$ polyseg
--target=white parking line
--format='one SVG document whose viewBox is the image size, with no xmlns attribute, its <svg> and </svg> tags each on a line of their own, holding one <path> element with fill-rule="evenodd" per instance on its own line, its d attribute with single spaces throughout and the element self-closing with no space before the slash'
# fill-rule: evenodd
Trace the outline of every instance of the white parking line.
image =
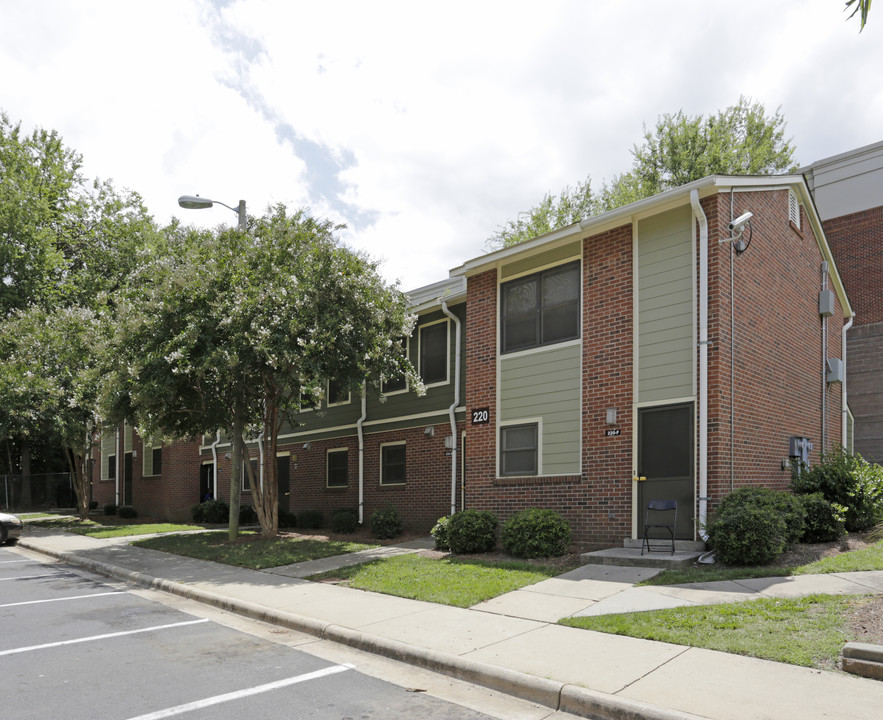
<svg viewBox="0 0 883 720">
<path fill-rule="evenodd" d="M 7 564 L 24 563 L 33 562 L 33 561 L 26 559 L 21 559 L 19 560 L 8 560 L 0 561 L 0 564 Z"/>
<path fill-rule="evenodd" d="M 29 579 L 40 579 L 50 577 L 58 577 L 58 573 L 54 573 L 50 574 L 46 574 L 30 576 L 22 576 L 8 577 L 0 578 L 0 582 L 5 581 L 9 581 Z"/>
<path fill-rule="evenodd" d="M 0 608 L 5 608 L 26 605 L 73 600 L 85 599 L 120 594 L 126 594 L 126 591 L 111 591 L 113 592 L 94 593 L 94 594 L 56 598 L 28 601 L 4 604 L 0 605 Z"/>
<path fill-rule="evenodd" d="M 311 680 L 317 679 L 349 670 L 354 669 L 353 665 L 345 664 L 333 666 L 317 671 L 258 686 L 204 699 L 131 718 L 128 720 L 158 720 L 209 707 L 223 703 L 271 691 Z"/>
<path fill-rule="evenodd" d="M 0 656 L 12 655 L 32 651 L 100 640 L 113 638 L 166 629 L 175 628 L 209 622 L 209 619 L 197 619 L 199 620 L 189 621 L 120 632 L 62 641 L 0 651 Z"/>
</svg>

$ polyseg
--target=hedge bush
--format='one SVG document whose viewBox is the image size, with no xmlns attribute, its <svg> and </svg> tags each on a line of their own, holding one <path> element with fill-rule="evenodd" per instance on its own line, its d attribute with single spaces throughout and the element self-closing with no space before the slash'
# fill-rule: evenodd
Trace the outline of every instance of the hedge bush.
<svg viewBox="0 0 883 720">
<path fill-rule="evenodd" d="M 769 507 L 780 513 L 785 522 L 786 530 L 785 541 L 790 544 L 800 542 L 804 532 L 804 507 L 799 497 L 788 491 L 773 490 L 768 488 L 756 487 L 745 487 L 734 491 L 724 498 L 717 509 L 717 516 L 724 515 L 734 508 L 749 505 Z"/>
<path fill-rule="evenodd" d="M 137 512 L 134 507 L 128 505 L 124 505 L 118 507 L 118 514 L 120 518 L 131 519 L 137 517 Z"/>
<path fill-rule="evenodd" d="M 375 511 L 371 516 L 370 521 L 372 535 L 379 539 L 385 539 L 394 538 L 403 532 L 403 524 L 396 509 L 392 506 L 387 506 L 386 508 Z"/>
<path fill-rule="evenodd" d="M 728 565 L 762 565 L 770 562 L 783 552 L 786 546 L 787 529 L 785 520 L 772 505 L 747 503 L 733 505 L 725 512 L 719 512 L 708 528 L 709 540 L 718 560 Z"/>
<path fill-rule="evenodd" d="M 331 530 L 336 533 L 347 534 L 353 533 L 358 526 L 358 521 L 357 512 L 351 508 L 342 508 L 335 511 L 331 517 Z"/>
<path fill-rule="evenodd" d="M 450 516 L 442 516 L 436 523 L 430 532 L 435 541 L 435 549 L 442 551 L 450 551 L 450 546 L 448 528 L 449 528 Z"/>
<path fill-rule="evenodd" d="M 843 535 L 845 527 L 842 506 L 836 507 L 826 500 L 821 492 L 798 496 L 805 510 L 805 528 L 801 542 L 808 543 L 830 542 L 838 539 Z"/>
<path fill-rule="evenodd" d="M 318 529 L 322 527 L 324 523 L 324 517 L 322 512 L 318 510 L 303 510 L 297 515 L 296 526 L 306 529 Z"/>
<path fill-rule="evenodd" d="M 883 467 L 869 462 L 857 454 L 850 454 L 841 448 L 829 453 L 823 453 L 818 464 L 802 468 L 792 480 L 792 488 L 795 493 L 806 494 L 821 492 L 826 500 L 833 505 L 839 505 L 845 508 L 845 529 L 851 532 L 862 532 L 868 530 L 883 518 Z"/>
<path fill-rule="evenodd" d="M 203 518 L 202 522 L 209 524 L 223 524 L 229 522 L 229 507 L 227 503 L 221 500 L 210 500 L 202 503 L 203 513 Z"/>
<path fill-rule="evenodd" d="M 254 524 L 258 522 L 258 518 L 257 513 L 253 506 L 249 505 L 240 505 L 239 520 L 240 525 Z"/>
<path fill-rule="evenodd" d="M 296 514 L 290 511 L 284 510 L 279 512 L 278 519 L 278 526 L 281 528 L 293 528 L 298 526 L 298 518 Z"/>
<path fill-rule="evenodd" d="M 554 557 L 562 555 L 566 552 L 570 542 L 571 530 L 568 522 L 558 513 L 549 509 L 529 508 L 516 513 L 504 522 L 501 529 L 501 541 L 504 549 L 511 555 L 521 558 Z"/>
<path fill-rule="evenodd" d="M 448 525 L 448 539 L 451 552 L 458 554 L 463 554 L 487 552 L 493 550 L 496 544 L 496 532 L 498 521 L 495 515 L 489 511 L 465 510 L 451 516 Z"/>
<path fill-rule="evenodd" d="M 112 504 L 105 504 L 103 510 L 106 516 L 116 515 L 118 510 L 118 505 L 110 503 Z"/>
</svg>

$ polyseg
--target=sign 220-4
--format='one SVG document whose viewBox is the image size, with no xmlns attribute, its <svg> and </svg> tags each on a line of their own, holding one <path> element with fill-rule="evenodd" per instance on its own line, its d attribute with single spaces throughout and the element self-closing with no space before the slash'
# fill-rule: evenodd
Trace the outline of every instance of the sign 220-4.
<svg viewBox="0 0 883 720">
<path fill-rule="evenodd" d="M 474 408 L 471 412 L 471 424 L 476 425 L 485 424 L 489 424 L 489 410 L 488 406 L 483 408 Z"/>
</svg>

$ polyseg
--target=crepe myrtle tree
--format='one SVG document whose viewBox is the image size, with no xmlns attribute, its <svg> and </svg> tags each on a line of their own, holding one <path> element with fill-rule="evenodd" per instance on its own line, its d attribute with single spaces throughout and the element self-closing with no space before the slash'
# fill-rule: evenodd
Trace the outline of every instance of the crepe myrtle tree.
<svg viewBox="0 0 883 720">
<path fill-rule="evenodd" d="M 242 469 L 253 474 L 252 465 L 241 461 L 256 449 L 254 443 L 260 436 L 266 462 L 262 479 L 251 477 L 252 498 L 264 536 L 275 536 L 278 530 L 278 480 L 275 459 L 279 432 L 284 423 L 294 424 L 301 406 L 314 407 L 330 378 L 345 387 L 405 376 L 419 393 L 423 388 L 399 341 L 412 333 L 414 321 L 403 293 L 382 281 L 374 261 L 343 246 L 333 234 L 344 226 L 311 217 L 303 209 L 292 213 L 277 205 L 259 219 L 250 218 L 247 232 L 230 229 L 211 233 L 173 227 L 168 230 L 166 244 L 144 254 L 137 280 L 123 302 L 114 343 L 115 369 L 107 375 L 106 408 L 110 417 L 132 417 L 142 433 L 175 437 L 214 434 L 217 428 L 226 428 L 232 448 L 229 536 L 237 536 Z"/>
<path fill-rule="evenodd" d="M 70 306 L 47 309 L 34 305 L 26 309 L 13 311 L 0 326 L 0 355 L 5 359 L 0 366 L 0 422 L 6 431 L 25 437 L 43 437 L 63 448 L 73 480 L 79 518 L 88 518 L 91 495 L 90 462 L 94 438 L 99 428 L 98 395 L 98 378 L 101 372 L 102 322 L 93 310 L 79 306 Z"/>
</svg>

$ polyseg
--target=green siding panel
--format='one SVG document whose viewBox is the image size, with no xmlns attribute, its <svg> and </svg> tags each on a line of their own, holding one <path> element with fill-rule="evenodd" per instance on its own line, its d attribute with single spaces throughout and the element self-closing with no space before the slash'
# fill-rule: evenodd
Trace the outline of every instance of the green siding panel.
<svg viewBox="0 0 883 720">
<path fill-rule="evenodd" d="M 521 274 L 535 271 L 539 268 L 569 259 L 579 258 L 582 254 L 582 243 L 580 239 L 549 251 L 510 263 L 501 269 L 500 274 L 501 281 Z"/>
<path fill-rule="evenodd" d="M 686 206 L 638 222 L 637 246 L 638 360 L 638 402 L 649 402 L 691 397 L 695 391 L 694 344 L 695 340 L 693 219 L 690 207 Z"/>
<path fill-rule="evenodd" d="M 581 344 L 576 343 L 521 355 L 502 357 L 500 361 L 500 398 L 499 419 L 503 422 L 525 419 L 542 418 L 542 471 L 544 475 L 575 474 L 580 473 L 580 431 L 581 369 L 580 362 Z"/>
</svg>

